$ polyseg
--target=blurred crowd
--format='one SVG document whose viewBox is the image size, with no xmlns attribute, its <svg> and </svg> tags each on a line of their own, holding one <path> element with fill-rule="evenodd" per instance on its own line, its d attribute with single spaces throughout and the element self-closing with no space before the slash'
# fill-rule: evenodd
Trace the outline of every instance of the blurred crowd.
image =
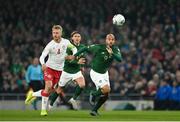
<svg viewBox="0 0 180 122">
<path fill-rule="evenodd" d="M 51 39 L 51 27 L 55 24 L 60 24 L 63 28 L 63 37 L 69 38 L 72 31 L 77 30 L 81 33 L 83 38 L 82 43 L 87 45 L 97 43 L 104 43 L 104 38 L 107 33 L 114 33 L 117 40 L 117 44 L 122 52 L 123 58 L 122 63 L 114 62 L 109 70 L 110 75 L 111 89 L 112 93 L 116 93 L 123 96 L 129 96 L 136 94 L 143 96 L 155 96 L 157 93 L 159 88 L 163 86 L 162 82 L 166 82 L 169 87 L 173 87 L 173 83 L 176 82 L 178 87 L 180 83 L 180 0 L 120 0 L 98 0 L 94 1 L 74 0 L 48 0 L 50 1 L 37 0 L 33 1 L 29 0 L 20 0 L 16 1 L 8 0 L 3 0 L 0 5 L 0 87 L 0 93 L 24 93 L 28 90 L 28 85 L 25 79 L 25 75 L 28 65 L 30 65 L 34 57 L 39 57 L 44 47 Z M 122 13 L 126 19 L 126 23 L 121 27 L 117 27 L 112 24 L 112 16 L 118 13 Z M 89 69 L 88 65 L 85 69 L 86 73 L 85 73 L 87 85 L 88 88 L 93 86 L 93 85 L 89 78 Z M 91 61 L 91 56 L 87 56 L 88 61 Z"/>
</svg>

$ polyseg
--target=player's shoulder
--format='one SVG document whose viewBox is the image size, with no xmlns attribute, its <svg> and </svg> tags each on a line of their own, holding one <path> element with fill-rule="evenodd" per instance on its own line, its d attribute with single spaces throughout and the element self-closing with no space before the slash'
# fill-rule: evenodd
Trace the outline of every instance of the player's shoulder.
<svg viewBox="0 0 180 122">
<path fill-rule="evenodd" d="M 51 40 L 50 43 L 49 41 L 47 45 L 51 45 L 55 43 L 54 40 Z"/>
<path fill-rule="evenodd" d="M 113 48 L 113 50 L 120 51 L 119 47 L 116 45 L 114 45 Z"/>
<path fill-rule="evenodd" d="M 78 46 L 82 47 L 86 47 L 86 45 L 85 44 L 81 44 Z"/>
<path fill-rule="evenodd" d="M 116 45 L 113 45 L 114 50 L 115 49 L 119 49 L 120 48 Z"/>
<path fill-rule="evenodd" d="M 71 49 L 73 48 L 77 48 L 76 47 L 71 41 L 70 44 L 69 42 L 67 47 Z"/>
<path fill-rule="evenodd" d="M 28 67 L 28 69 L 31 69 L 33 66 L 31 63 Z"/>
<path fill-rule="evenodd" d="M 56 43 L 54 42 L 56 41 L 52 40 L 49 42 L 48 43 L 46 46 L 47 47 L 51 47 Z"/>
<path fill-rule="evenodd" d="M 70 42 L 69 40 L 65 38 L 61 38 L 62 40 L 61 41 L 67 44 L 71 43 Z"/>
</svg>

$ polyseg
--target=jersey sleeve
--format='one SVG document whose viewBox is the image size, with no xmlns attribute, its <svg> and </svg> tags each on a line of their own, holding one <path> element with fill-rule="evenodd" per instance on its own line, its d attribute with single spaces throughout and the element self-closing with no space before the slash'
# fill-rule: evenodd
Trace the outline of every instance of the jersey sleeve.
<svg viewBox="0 0 180 122">
<path fill-rule="evenodd" d="M 50 50 L 51 43 L 48 43 L 48 44 L 44 49 L 41 55 L 39 60 L 40 60 L 41 65 L 45 64 L 45 59 L 48 54 L 49 54 Z"/>
<path fill-rule="evenodd" d="M 73 60 L 67 62 L 70 62 L 68 63 L 74 64 L 78 64 L 78 59 Z"/>
<path fill-rule="evenodd" d="M 94 44 L 89 46 L 88 47 L 88 51 L 94 53 L 96 53 L 98 51 L 99 47 L 99 45 L 98 44 Z"/>
<path fill-rule="evenodd" d="M 120 61 L 118 62 L 122 61 L 122 56 L 119 48 L 117 47 L 115 47 L 113 51 L 113 54 L 112 54 L 115 60 Z"/>
<path fill-rule="evenodd" d="M 69 55 L 75 55 L 73 54 L 77 53 L 77 49 L 73 44 L 69 43 L 67 47 L 66 54 Z M 78 60 L 77 59 L 75 60 L 65 60 L 68 62 L 72 64 L 77 64 Z"/>
<path fill-rule="evenodd" d="M 67 47 L 67 50 L 66 52 L 68 55 L 71 50 L 74 56 L 75 53 L 77 53 L 77 49 L 73 44 L 69 43 Z"/>
</svg>

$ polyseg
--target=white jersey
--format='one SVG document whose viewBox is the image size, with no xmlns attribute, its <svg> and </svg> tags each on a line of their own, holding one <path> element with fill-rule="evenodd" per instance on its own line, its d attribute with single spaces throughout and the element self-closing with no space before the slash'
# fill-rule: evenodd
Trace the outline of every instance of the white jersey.
<svg viewBox="0 0 180 122">
<path fill-rule="evenodd" d="M 62 71 L 63 70 L 66 53 L 66 50 L 69 45 L 72 45 L 69 40 L 62 38 L 61 39 L 60 43 L 58 43 L 53 40 L 50 41 L 44 49 L 40 57 L 40 61 L 41 65 L 44 64 L 45 64 L 45 60 L 44 62 L 46 56 L 48 55 L 49 56 L 47 62 L 46 62 L 46 66 L 53 69 L 58 71 Z M 77 50 L 75 47 L 75 51 L 72 52 L 77 52 Z"/>
</svg>

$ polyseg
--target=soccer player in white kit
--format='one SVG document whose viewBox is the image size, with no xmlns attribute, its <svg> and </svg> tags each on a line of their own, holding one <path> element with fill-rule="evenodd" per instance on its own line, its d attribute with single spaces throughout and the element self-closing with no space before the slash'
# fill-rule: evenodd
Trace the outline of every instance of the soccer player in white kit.
<svg viewBox="0 0 180 122">
<path fill-rule="evenodd" d="M 52 28 L 52 32 L 53 40 L 50 41 L 44 49 L 40 57 L 40 62 L 42 66 L 42 69 L 44 73 L 45 87 L 45 89 L 40 90 L 36 92 L 29 93 L 26 99 L 25 103 L 30 103 L 33 101 L 34 97 L 38 97 L 42 96 L 42 100 L 41 115 L 43 116 L 47 116 L 47 110 L 48 98 L 51 92 L 53 91 L 55 84 L 57 84 L 60 78 L 63 68 L 65 59 L 66 55 L 66 50 L 68 46 L 73 46 L 68 40 L 61 37 L 62 35 L 62 27 L 59 25 L 54 25 Z M 77 50 L 76 48 L 72 48 L 72 49 L 74 53 L 78 51 Z M 49 56 L 47 61 L 45 64 L 45 60 L 46 56 Z"/>
</svg>

